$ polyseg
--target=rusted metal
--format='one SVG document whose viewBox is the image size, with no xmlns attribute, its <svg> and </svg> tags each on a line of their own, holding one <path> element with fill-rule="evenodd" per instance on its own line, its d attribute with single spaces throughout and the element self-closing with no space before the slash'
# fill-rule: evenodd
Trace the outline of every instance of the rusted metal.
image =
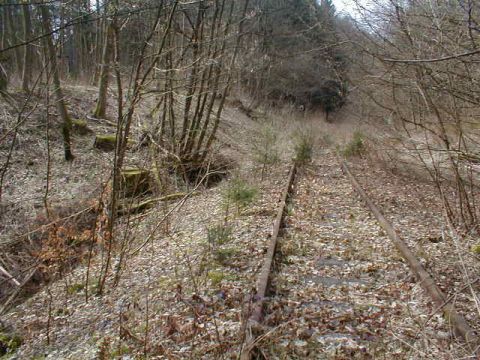
<svg viewBox="0 0 480 360">
<path fill-rule="evenodd" d="M 354 188 L 365 202 L 379 223 L 405 260 L 416 277 L 418 281 L 425 291 L 431 298 L 438 309 L 442 309 L 446 321 L 451 324 L 456 335 L 463 339 L 477 356 L 479 355 L 480 340 L 477 333 L 470 327 L 462 315 L 457 312 L 437 285 L 434 280 L 421 264 L 405 242 L 398 234 L 390 223 L 386 219 L 380 211 L 370 199 L 349 169 L 345 161 L 341 161 L 343 170 L 350 180 Z"/>
<path fill-rule="evenodd" d="M 246 335 L 245 344 L 242 350 L 241 356 L 241 360 L 251 360 L 252 352 L 254 348 L 256 338 L 253 330 L 258 327 L 262 321 L 264 304 L 271 278 L 271 271 L 274 260 L 278 242 L 278 238 L 280 237 L 289 198 L 293 189 L 293 185 L 297 169 L 295 162 L 291 167 L 289 172 L 287 184 L 283 192 L 280 204 L 275 221 L 273 225 L 272 234 L 266 256 L 260 273 L 257 281 L 256 292 L 252 306 L 250 315 L 247 321 L 246 328 Z"/>
</svg>

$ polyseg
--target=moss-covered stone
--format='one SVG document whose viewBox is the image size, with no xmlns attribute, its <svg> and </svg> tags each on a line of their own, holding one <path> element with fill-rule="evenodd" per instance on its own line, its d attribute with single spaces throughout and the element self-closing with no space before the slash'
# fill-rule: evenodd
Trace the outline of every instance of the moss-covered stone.
<svg viewBox="0 0 480 360">
<path fill-rule="evenodd" d="M 94 146 L 96 148 L 105 151 L 113 151 L 115 148 L 116 139 L 116 135 L 114 133 L 113 135 L 109 134 L 107 135 L 96 135 Z"/>
<path fill-rule="evenodd" d="M 80 135 L 87 135 L 93 132 L 88 126 L 88 124 L 86 120 L 80 119 L 76 119 L 72 120 L 72 127 L 74 131 L 74 132 Z"/>
<path fill-rule="evenodd" d="M 152 181 L 151 172 L 148 170 L 137 168 L 131 169 L 126 169 L 122 171 L 121 176 L 121 187 L 123 195 L 126 197 L 140 196 L 152 192 Z"/>
</svg>

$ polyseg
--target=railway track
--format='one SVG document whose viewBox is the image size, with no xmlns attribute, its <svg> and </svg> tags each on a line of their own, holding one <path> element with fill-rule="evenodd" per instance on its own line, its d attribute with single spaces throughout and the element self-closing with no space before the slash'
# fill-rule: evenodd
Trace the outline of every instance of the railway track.
<svg viewBox="0 0 480 360">
<path fill-rule="evenodd" d="M 411 357 L 436 358 L 435 352 L 428 354 L 417 343 L 427 341 L 442 342 L 436 339 L 425 339 L 432 335 L 415 333 L 417 326 L 414 319 L 426 312 L 422 305 L 432 301 L 438 313 L 443 313 L 445 319 L 441 333 L 453 333 L 464 341 L 473 355 L 479 344 L 477 335 L 447 300 L 439 288 L 361 187 L 345 163 L 340 161 L 333 152 L 325 151 L 320 162 L 297 174 L 296 167 L 292 166 L 282 197 L 265 261 L 258 279 L 255 296 L 245 327 L 246 334 L 241 359 L 264 358 L 373 358 L 393 356 L 397 350 Z M 423 293 L 417 292 L 418 284 L 424 289 Z M 290 212 L 285 220 L 287 205 Z M 287 225 L 282 232 L 282 224 Z"/>
</svg>

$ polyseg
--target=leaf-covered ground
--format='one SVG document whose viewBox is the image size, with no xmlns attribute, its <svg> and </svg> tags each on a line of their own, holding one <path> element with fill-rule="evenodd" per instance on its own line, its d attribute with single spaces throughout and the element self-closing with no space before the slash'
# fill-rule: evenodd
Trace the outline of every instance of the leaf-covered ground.
<svg viewBox="0 0 480 360">
<path fill-rule="evenodd" d="M 234 355 L 241 345 L 242 306 L 251 294 L 263 256 L 283 183 L 288 168 L 271 169 L 269 179 L 259 183 L 259 192 L 254 204 L 245 209 L 230 209 L 227 222 L 232 234 L 218 243 L 208 243 L 208 229 L 225 224 L 225 193 L 228 182 L 217 188 L 207 190 L 189 199 L 170 221 L 169 231 L 156 227 L 165 209 L 160 206 L 139 223 L 133 224 L 131 250 L 135 249 L 151 232 L 155 234 L 151 241 L 139 254 L 127 259 L 127 265 L 117 286 L 111 290 L 109 280 L 107 293 L 102 297 L 91 296 L 89 302 L 85 302 L 85 282 L 86 266 L 81 266 L 17 308 L 4 318 L 22 332 L 25 342 L 17 354 L 22 358 L 46 355 L 50 359 L 94 359 L 103 343 L 107 344 L 110 355 L 122 353 L 140 356 L 144 351 L 159 358 L 218 358 L 226 352 Z M 91 274 L 98 274 L 100 258 L 92 265 Z M 94 291 L 95 283 L 91 282 L 90 291 Z"/>
<path fill-rule="evenodd" d="M 229 150 L 241 156 L 236 170 L 216 188 L 202 189 L 174 211 L 167 222 L 162 222 L 163 216 L 180 203 L 159 204 L 144 214 L 120 218 L 116 234 L 117 244 L 124 242 L 127 256 L 117 285 L 113 287 L 115 270 L 121 258 L 115 256 L 104 296 L 94 295 L 104 252 L 94 257 L 89 270 L 85 261 L 2 318 L 2 322 L 16 330 L 23 338 L 23 344 L 13 356 L 19 359 L 94 359 L 98 358 L 207 359 L 237 359 L 243 342 L 243 324 L 270 236 L 271 229 L 288 171 L 288 161 L 270 166 L 265 171 L 251 164 L 253 137 L 262 132 L 245 127 L 245 120 L 226 122 L 221 131 L 221 138 L 235 148 Z M 396 250 L 357 195 L 341 170 L 333 151 L 321 148 L 314 156 L 314 162 L 300 170 L 287 216 L 286 228 L 273 276 L 273 296 L 267 300 L 264 333 L 257 342 L 257 351 L 268 359 L 459 359 L 468 355 L 461 343 L 452 337 L 451 329 L 417 283 Z M 388 173 L 365 159 L 351 160 L 353 170 L 373 200 L 377 203 L 472 326 L 479 329 L 476 303 L 478 260 L 468 251 L 474 239 L 459 243 L 452 239 L 442 221 L 442 212 L 432 185 Z M 226 207 L 226 195 L 237 180 L 242 179 L 257 192 L 253 201 L 243 208 L 232 204 Z M 294 129 L 287 129 L 276 139 L 284 149 Z M 73 179 L 76 195 L 87 184 Z M 229 108 L 225 115 L 231 120 L 239 113 Z M 103 165 L 107 166 L 109 158 L 102 154 Z M 34 181 L 25 173 L 20 173 L 29 181 Z M 86 284 L 89 296 L 86 303 Z M 145 244 L 139 252 L 134 251 Z"/>
<path fill-rule="evenodd" d="M 347 177 L 343 174 L 335 157 L 330 151 L 324 151 L 298 180 L 288 223 L 287 233 L 282 242 L 282 255 L 275 281 L 275 295 L 268 306 L 266 322 L 271 329 L 259 344 L 259 351 L 268 358 L 363 359 L 393 358 L 410 359 L 448 359 L 461 358 L 468 353 L 451 336 L 451 328 L 423 292 L 393 245 L 355 193 Z M 436 213 L 438 207 L 425 207 L 425 201 L 432 200 L 431 188 L 400 179 L 393 179 L 381 170 L 372 168 L 368 163 L 357 159 L 356 172 L 374 193 L 373 200 L 385 205 L 386 198 L 398 206 L 385 206 L 385 210 L 402 235 L 432 240 L 439 229 L 441 214 Z M 454 279 L 460 280 L 462 273 L 459 269 L 449 267 L 455 259 L 452 249 L 443 245 L 444 264 L 428 270 L 439 271 L 438 282 L 444 289 Z M 478 328 L 478 314 L 472 302 L 465 301 L 465 294 L 457 294 L 467 318 Z M 412 193 L 412 187 L 423 193 L 423 199 Z M 446 282 L 446 276 L 455 270 L 458 274 Z M 443 254 L 433 252 L 432 256 Z M 423 207 L 418 202 L 424 200 Z M 454 289 L 450 287 L 449 296 Z"/>
</svg>

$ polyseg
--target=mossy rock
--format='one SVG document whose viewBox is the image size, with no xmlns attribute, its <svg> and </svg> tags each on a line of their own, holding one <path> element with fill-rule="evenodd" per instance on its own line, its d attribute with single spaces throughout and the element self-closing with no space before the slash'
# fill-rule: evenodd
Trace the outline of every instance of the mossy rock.
<svg viewBox="0 0 480 360">
<path fill-rule="evenodd" d="M 137 168 L 131 169 L 126 169 L 121 172 L 121 187 L 123 196 L 128 197 L 141 196 L 152 192 L 152 181 L 151 172 L 148 170 Z"/>
<path fill-rule="evenodd" d="M 116 139 L 116 135 L 115 134 L 111 135 L 107 135 L 96 135 L 94 146 L 96 148 L 107 152 L 115 150 Z"/>
<path fill-rule="evenodd" d="M 74 119 L 76 120 L 72 120 L 72 127 L 74 131 L 74 132 L 80 135 L 87 135 L 92 133 L 93 132 L 88 126 L 88 124 L 86 120 L 80 119 Z"/>
<path fill-rule="evenodd" d="M 19 335 L 15 334 L 11 334 L 4 332 L 0 332 L 0 356 L 13 353 L 22 345 L 23 340 Z"/>
</svg>

